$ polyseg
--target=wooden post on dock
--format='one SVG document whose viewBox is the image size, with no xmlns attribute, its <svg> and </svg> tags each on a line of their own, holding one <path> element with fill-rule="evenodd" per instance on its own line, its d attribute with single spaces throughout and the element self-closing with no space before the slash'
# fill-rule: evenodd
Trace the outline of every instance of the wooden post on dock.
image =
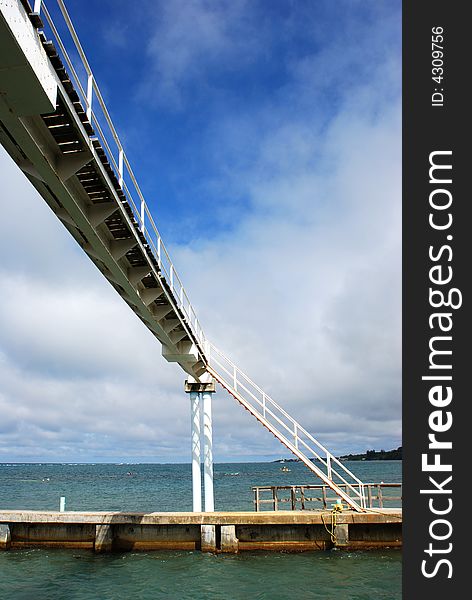
<svg viewBox="0 0 472 600">
<path fill-rule="evenodd" d="M 380 484 L 378 486 L 378 496 L 379 508 L 383 509 L 383 501 L 382 488 Z"/>
<path fill-rule="evenodd" d="M 255 502 L 255 510 L 256 512 L 260 510 L 259 497 L 259 489 L 257 486 L 254 491 L 255 495 L 254 504 Z"/>
</svg>

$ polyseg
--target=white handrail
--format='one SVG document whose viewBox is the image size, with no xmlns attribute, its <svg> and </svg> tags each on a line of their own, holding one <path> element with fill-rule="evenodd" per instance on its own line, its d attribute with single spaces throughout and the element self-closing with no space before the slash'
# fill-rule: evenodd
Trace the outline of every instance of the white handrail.
<svg viewBox="0 0 472 600">
<path fill-rule="evenodd" d="M 364 485 L 359 479 L 227 357 L 206 339 L 196 314 L 159 233 L 109 113 L 104 100 L 73 25 L 63 0 L 56 0 L 87 77 L 86 87 L 83 85 L 50 14 L 42 1 L 41 6 L 54 38 L 67 65 L 71 76 L 85 104 L 87 116 L 108 158 L 129 205 L 138 226 L 157 259 L 160 274 L 170 288 L 174 304 L 182 313 L 189 330 L 200 345 L 201 356 L 207 361 L 207 368 L 216 374 L 218 379 L 229 391 L 233 391 L 258 419 L 272 430 L 282 442 L 304 460 L 321 478 L 331 481 L 335 490 L 338 481 L 343 483 L 354 495 L 353 505 L 365 508 L 366 504 Z M 116 146 L 117 154 L 116 158 L 95 110 L 95 97 Z M 349 500 L 349 496 L 338 489 L 338 493 Z M 138 206 L 134 200 L 134 192 L 139 197 Z M 125 180 L 126 175 L 129 179 L 132 191 Z M 312 463 L 317 460 L 321 467 Z M 333 463 L 339 468 L 334 468 Z"/>
<path fill-rule="evenodd" d="M 185 289 L 156 226 L 128 158 L 125 152 L 108 110 L 97 82 L 86 56 L 63 0 L 56 0 L 58 6 L 86 74 L 87 79 L 86 84 L 82 83 L 56 26 L 44 2 L 41 3 L 41 10 L 45 16 L 52 35 L 68 68 L 69 73 L 85 105 L 87 115 L 99 141 L 104 149 L 121 187 L 126 194 L 127 200 L 140 229 L 148 243 L 155 253 L 161 273 L 172 291 L 172 295 L 177 306 L 182 312 L 186 320 L 188 327 L 201 347 L 202 354 L 204 354 L 206 337 Z M 108 127 L 117 151 L 117 156 L 115 157 L 109 140 L 101 125 L 95 108 L 97 104 Z M 139 207 L 135 202 L 133 198 L 133 190 L 139 199 Z M 125 180 L 126 175 L 133 189 L 130 190 Z"/>
<path fill-rule="evenodd" d="M 293 444 L 297 450 L 310 460 L 315 459 L 325 470 L 326 477 L 334 483 L 344 483 L 359 503 L 361 507 L 365 507 L 365 501 L 364 484 L 322 444 L 310 434 L 292 417 L 228 358 L 212 344 L 208 341 L 209 353 L 209 365 L 216 374 L 223 380 L 227 387 L 232 389 L 238 394 L 242 394 L 246 402 L 261 419 L 269 422 L 277 431 L 280 436 L 289 448 Z M 334 464 L 338 467 L 334 469 Z"/>
</svg>

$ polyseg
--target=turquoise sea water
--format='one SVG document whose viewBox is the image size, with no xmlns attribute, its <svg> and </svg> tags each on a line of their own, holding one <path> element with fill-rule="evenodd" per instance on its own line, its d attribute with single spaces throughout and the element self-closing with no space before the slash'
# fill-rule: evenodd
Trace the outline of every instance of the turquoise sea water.
<svg viewBox="0 0 472 600">
<path fill-rule="evenodd" d="M 296 554 L 272 553 L 243 553 L 235 556 L 209 555 L 198 552 L 166 552 L 95 555 L 89 551 L 30 549 L 0 553 L 0 598 L 13 597 L 17 600 L 168 599 L 217 600 L 309 598 L 332 600 L 401 599 L 401 552 L 397 550 L 350 552 L 337 550 Z M 191 510 L 191 465 L 157 465 L 141 464 L 103 465 L 36 464 L 12 465 L 0 464 L 0 508 L 58 510 L 60 496 L 65 496 L 67 510 L 89 510 L 180 511 Z M 290 473 L 281 472 L 279 463 L 215 464 L 215 502 L 217 510 L 253 510 L 251 486 L 256 485 L 281 485 L 317 483 L 303 465 L 288 462 Z M 401 461 L 347 463 L 363 481 L 401 482 Z"/>
</svg>

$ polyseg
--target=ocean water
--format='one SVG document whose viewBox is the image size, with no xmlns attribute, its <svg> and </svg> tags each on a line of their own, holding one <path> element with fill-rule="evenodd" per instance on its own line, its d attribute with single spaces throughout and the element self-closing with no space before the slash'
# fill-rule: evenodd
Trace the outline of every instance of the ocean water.
<svg viewBox="0 0 472 600">
<path fill-rule="evenodd" d="M 197 552 L 161 552 L 96 555 L 89 551 L 34 549 L 0 552 L 0 598 L 14 597 L 18 600 L 70 600 L 167 599 L 217 600 L 261 599 L 280 600 L 296 597 L 333 600 L 401 599 L 401 550 L 350 552 L 338 550 L 295 554 L 258 552 L 235 555 L 210 555 Z M 112 464 L 0 464 L 0 509 L 35 509 L 58 510 L 60 496 L 66 496 L 66 510 L 191 511 L 191 465 Z M 282 472 L 280 463 L 215 464 L 215 510 L 253 510 L 252 485 L 281 485 L 317 483 L 305 467 L 297 463 L 287 463 L 290 472 Z M 346 463 L 362 481 L 401 482 L 401 462 L 394 461 Z"/>
<path fill-rule="evenodd" d="M 124 510 L 144 512 L 159 511 L 191 511 L 192 486 L 191 479 L 191 468 L 189 464 L 4 464 L 0 464 L 0 509 L 58 510 L 60 496 L 66 497 L 66 510 Z M 280 463 L 223 463 L 214 465 L 215 510 L 254 510 L 252 486 L 315 484 L 320 483 L 302 463 L 284 463 L 291 471 L 282 473 Z M 364 482 L 401 482 L 401 461 L 368 461 L 364 462 L 345 462 L 346 466 Z"/>
</svg>

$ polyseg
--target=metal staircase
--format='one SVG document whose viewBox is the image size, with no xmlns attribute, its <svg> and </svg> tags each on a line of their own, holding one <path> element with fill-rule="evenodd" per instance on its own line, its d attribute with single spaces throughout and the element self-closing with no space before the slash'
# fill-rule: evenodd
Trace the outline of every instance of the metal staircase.
<svg viewBox="0 0 472 600">
<path fill-rule="evenodd" d="M 14 78 L 8 77 L 8 68 L 2 68 L 2 53 L 0 53 L 0 83 L 5 89 L 0 96 L 0 141 L 40 194 L 101 272 L 162 344 L 164 358 L 179 363 L 183 370 L 197 381 L 209 375 L 216 379 L 232 396 L 349 506 L 357 511 L 366 510 L 364 484 L 320 443 L 221 352 L 207 340 L 150 213 L 69 16 L 63 0 L 56 0 L 73 43 L 72 51 L 78 55 L 87 81 L 82 82 L 51 16 L 43 2 L 36 0 L 33 12 L 27 0 L 0 0 L 0 37 L 8 43 L 9 61 L 13 56 L 21 66 Z M 40 8 L 46 19 L 52 41 L 47 39 L 39 12 Z"/>
<path fill-rule="evenodd" d="M 208 362 L 207 367 L 208 372 L 247 410 L 302 462 L 352 508 L 357 511 L 362 511 L 366 509 L 366 501 L 364 484 L 341 462 L 308 432 L 278 404 L 245 374 L 227 357 L 212 344 L 207 341 L 206 345 Z M 343 484 L 344 490 L 337 484 Z"/>
</svg>

